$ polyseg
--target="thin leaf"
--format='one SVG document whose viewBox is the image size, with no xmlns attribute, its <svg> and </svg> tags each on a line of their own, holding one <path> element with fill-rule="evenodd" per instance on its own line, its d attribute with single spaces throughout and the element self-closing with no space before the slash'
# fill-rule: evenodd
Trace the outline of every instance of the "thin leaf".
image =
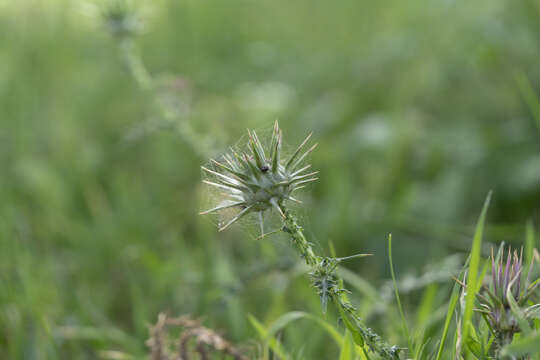
<svg viewBox="0 0 540 360">
<path fill-rule="evenodd" d="M 248 313 L 248 318 L 250 322 L 253 327 L 257 332 L 259 334 L 260 338 L 264 340 L 265 342 L 279 358 L 283 360 L 289 359 L 290 357 L 279 342 L 274 336 L 269 336 L 267 330 L 255 317 Z"/>
<path fill-rule="evenodd" d="M 446 341 L 450 325 L 459 297 L 460 289 L 460 284 L 456 282 L 454 285 L 449 302 L 447 314 L 445 321 L 441 338 L 438 351 L 435 360 L 440 360 L 443 353 L 444 348 Z"/>
<path fill-rule="evenodd" d="M 535 246 L 535 231 L 534 226 L 532 220 L 527 221 L 526 229 L 525 250 L 526 263 L 525 267 L 529 270 L 527 274 L 527 278 L 529 278 L 530 271 L 531 267 L 530 265 L 534 262 L 534 258 L 533 253 Z"/>
<path fill-rule="evenodd" d="M 361 292 L 363 296 L 366 296 L 371 302 L 376 303 L 383 301 L 377 289 L 367 281 L 360 276 L 356 273 L 343 267 L 339 267 L 337 271 L 340 277 L 344 279 L 348 283 L 357 290 Z"/>
<path fill-rule="evenodd" d="M 469 337 L 466 343 L 467 347 L 476 358 L 480 360 L 484 358 L 481 344 L 477 341 L 471 337 Z"/>
<path fill-rule="evenodd" d="M 324 320 L 318 317 L 308 313 L 297 311 L 293 311 L 295 312 L 290 312 L 283 315 L 273 322 L 268 329 L 267 336 L 273 336 L 291 323 L 298 320 L 305 319 L 312 321 L 318 325 L 322 329 L 327 332 L 334 341 L 338 347 L 342 347 L 344 340 L 342 335 L 330 324 Z"/>
<path fill-rule="evenodd" d="M 527 76 L 524 72 L 520 72 L 516 74 L 516 79 L 520 91 L 531 112 L 536 125 L 539 132 L 540 132 L 540 101 L 531 84 Z"/>
<path fill-rule="evenodd" d="M 424 332 L 434 311 L 433 306 L 438 287 L 439 286 L 435 283 L 428 285 L 425 290 L 417 312 L 416 319 L 416 324 L 414 332 L 418 334 L 417 341 L 422 341 Z M 414 356 L 415 359 L 420 359 L 425 343 L 421 346 L 416 348 Z"/>
<path fill-rule="evenodd" d="M 467 287 L 467 291 L 465 299 L 465 307 L 463 317 L 462 329 L 463 334 L 462 338 L 466 344 L 469 332 L 469 327 L 472 322 L 472 318 L 476 294 L 478 290 L 478 273 L 480 264 L 481 250 L 485 220 L 491 197 L 491 193 L 490 191 L 484 203 L 482 211 L 475 230 L 470 258 L 470 262 L 468 272 Z"/>
<path fill-rule="evenodd" d="M 394 270 L 393 266 L 392 253 L 392 236 L 390 233 L 388 236 L 388 252 L 390 268 L 394 289 L 397 304 L 401 319 L 401 323 L 403 332 L 408 341 L 409 351 L 411 353 L 413 352 L 413 348 L 410 336 L 409 335 L 409 329 L 407 323 L 400 300 L 399 293 Z"/>
<path fill-rule="evenodd" d="M 354 360 L 354 344 L 353 339 L 351 334 L 347 329 L 345 332 L 345 340 L 341 349 L 340 353 L 339 360 Z"/>
</svg>

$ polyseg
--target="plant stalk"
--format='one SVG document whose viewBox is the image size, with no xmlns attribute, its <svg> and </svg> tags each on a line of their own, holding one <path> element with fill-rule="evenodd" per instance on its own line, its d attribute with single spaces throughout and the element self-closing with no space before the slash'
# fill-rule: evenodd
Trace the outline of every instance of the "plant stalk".
<svg viewBox="0 0 540 360">
<path fill-rule="evenodd" d="M 324 273 L 328 283 L 330 283 L 328 290 L 328 296 L 337 309 L 344 323 L 351 332 L 356 343 L 361 346 L 365 344 L 372 352 L 376 353 L 384 359 L 393 360 L 398 360 L 400 348 L 396 346 L 391 346 L 385 343 L 372 329 L 365 326 L 357 314 L 355 307 L 351 304 L 346 295 L 347 290 L 343 286 L 341 281 L 333 282 L 337 278 L 334 272 L 337 265 L 337 260 L 319 256 L 315 254 L 311 245 L 307 240 L 303 232 L 303 228 L 299 225 L 294 213 L 281 204 L 280 207 L 284 215 L 284 224 L 283 231 L 290 235 L 294 248 L 298 251 L 300 255 L 311 269 L 312 279 L 313 281 L 313 274 Z M 314 280 L 314 286 L 318 288 L 315 282 Z M 318 295 L 322 296 L 320 290 Z"/>
<path fill-rule="evenodd" d="M 178 119 L 174 110 L 169 108 L 159 101 L 157 92 L 156 92 L 154 79 L 146 67 L 132 38 L 120 39 L 119 45 L 122 59 L 131 76 L 133 77 L 138 86 L 142 91 L 147 92 L 152 99 L 154 107 L 157 109 L 160 118 L 164 121 L 163 125 L 173 129 L 178 133 L 185 143 L 189 145 L 198 156 L 205 158 L 211 155 L 211 148 L 210 139 L 197 134 L 187 119 Z"/>
</svg>

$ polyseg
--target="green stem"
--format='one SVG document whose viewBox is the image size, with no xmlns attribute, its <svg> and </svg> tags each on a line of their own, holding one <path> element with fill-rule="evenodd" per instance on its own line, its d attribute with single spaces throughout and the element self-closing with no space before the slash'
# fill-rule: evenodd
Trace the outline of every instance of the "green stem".
<svg viewBox="0 0 540 360">
<path fill-rule="evenodd" d="M 120 40 L 119 44 L 122 58 L 129 72 L 141 90 L 147 92 L 152 99 L 154 106 L 157 110 L 161 119 L 164 120 L 164 125 L 168 127 L 172 127 L 180 136 L 197 154 L 203 158 L 208 158 L 211 154 L 212 145 L 208 137 L 203 137 L 195 132 L 188 119 L 179 119 L 175 113 L 175 109 L 165 106 L 159 99 L 156 91 L 153 77 L 147 69 L 132 38 L 125 38 Z"/>
<path fill-rule="evenodd" d="M 130 38 L 120 40 L 120 47 L 122 58 L 126 65 L 130 73 L 133 77 L 137 83 L 140 88 L 145 91 L 151 91 L 153 86 L 153 81 L 152 77 L 148 71 L 143 63 L 135 45 L 131 38 Z"/>
<path fill-rule="evenodd" d="M 285 226 L 284 231 L 289 233 L 294 246 L 296 249 L 304 259 L 307 265 L 314 266 L 318 264 L 321 260 L 323 259 L 315 254 L 312 247 L 305 237 L 303 233 L 303 229 L 298 223 L 295 217 L 292 212 L 281 206 L 284 216 L 285 214 L 284 220 Z"/>
<path fill-rule="evenodd" d="M 365 326 L 357 314 L 355 307 L 351 304 L 346 295 L 347 290 L 343 288 L 341 281 L 334 281 L 337 279 L 334 273 L 337 263 L 337 259 L 331 259 L 319 256 L 315 254 L 311 245 L 307 240 L 303 232 L 303 228 L 299 225 L 297 220 L 293 213 L 281 204 L 280 204 L 284 217 L 284 226 L 283 231 L 290 235 L 293 245 L 311 269 L 311 274 L 326 274 L 325 280 L 330 284 L 328 292 L 330 298 L 336 307 L 340 314 L 342 319 L 353 335 L 357 344 L 361 346 L 365 343 L 370 350 L 376 353 L 384 359 L 393 360 L 399 360 L 399 348 L 396 346 L 390 346 L 383 341 L 372 329 Z"/>
</svg>

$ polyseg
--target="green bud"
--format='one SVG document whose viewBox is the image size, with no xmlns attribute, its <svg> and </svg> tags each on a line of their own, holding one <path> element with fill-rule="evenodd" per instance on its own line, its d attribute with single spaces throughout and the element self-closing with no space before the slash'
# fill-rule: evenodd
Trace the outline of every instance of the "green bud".
<svg viewBox="0 0 540 360">
<path fill-rule="evenodd" d="M 304 147 L 310 139 L 311 134 L 300 144 L 290 157 L 283 159 L 281 150 L 282 144 L 282 133 L 276 120 L 269 148 L 265 148 L 255 132 L 248 130 L 248 142 L 245 149 L 239 153 L 232 149 L 228 154 L 224 155 L 221 162 L 212 159 L 213 169 L 202 166 L 202 170 L 212 179 L 203 182 L 218 189 L 227 198 L 214 208 L 205 211 L 200 214 L 215 213 L 226 209 L 235 208 L 240 210 L 232 219 L 218 229 L 222 231 L 246 215 L 255 212 L 259 213 L 259 218 L 261 222 L 261 232 L 263 232 L 262 215 L 266 210 L 275 209 L 280 215 L 284 216 L 281 205 L 285 201 L 299 202 L 292 194 L 307 184 L 317 180 L 316 172 L 307 172 L 311 165 L 303 165 L 308 155 L 316 148 L 317 144 L 304 151 Z"/>
</svg>

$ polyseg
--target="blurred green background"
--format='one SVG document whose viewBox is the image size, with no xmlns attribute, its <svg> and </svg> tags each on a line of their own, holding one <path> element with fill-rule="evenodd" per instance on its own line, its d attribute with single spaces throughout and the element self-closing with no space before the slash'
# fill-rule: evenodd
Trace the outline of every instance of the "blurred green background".
<svg viewBox="0 0 540 360">
<path fill-rule="evenodd" d="M 320 170 L 320 181 L 310 187 L 301 216 L 307 234 L 321 253 L 329 254 L 330 240 L 339 256 L 371 251 L 375 256 L 346 264 L 358 279 L 368 279 L 383 295 L 388 274 L 386 234 L 393 232 L 397 277 L 418 276 L 426 264 L 452 263 L 446 255 L 467 252 L 474 223 L 488 190 L 494 190 L 486 241 L 521 244 L 527 219 L 540 223 L 540 108 L 532 91 L 540 91 L 540 1 L 480 0 L 474 2 L 445 0 L 399 1 L 164 0 L 141 3 L 139 16 L 144 20 L 144 30 L 132 41 L 156 84 L 154 90 L 143 90 L 126 67 L 126 53 L 93 10 L 92 3 L 72 0 L 1 0 L 0 9 L 0 359 L 78 359 L 113 358 L 112 349 L 140 359 L 146 352 L 147 324 L 155 322 L 158 312 L 203 316 L 207 325 L 218 329 L 235 342 L 248 343 L 257 336 L 246 318 L 249 313 L 266 322 L 290 310 L 303 310 L 320 315 L 320 305 L 284 236 L 254 241 L 247 223 L 218 234 L 211 220 L 198 216 L 206 195 L 201 183 L 200 166 L 239 140 L 247 127 L 266 130 L 279 118 L 287 144 L 296 145 L 311 130 L 320 145 L 312 157 L 313 168 Z M 306 358 L 334 359 L 336 350 L 321 331 L 299 321 L 287 332 L 286 345 Z M 396 310 L 377 310 L 357 289 L 353 300 L 375 328 L 400 339 L 383 315 Z M 178 131 L 187 121 L 194 132 L 189 140 Z M 417 296 L 412 290 L 404 305 L 414 308 Z M 436 302 L 443 304 L 446 296 L 443 291 Z"/>
</svg>

